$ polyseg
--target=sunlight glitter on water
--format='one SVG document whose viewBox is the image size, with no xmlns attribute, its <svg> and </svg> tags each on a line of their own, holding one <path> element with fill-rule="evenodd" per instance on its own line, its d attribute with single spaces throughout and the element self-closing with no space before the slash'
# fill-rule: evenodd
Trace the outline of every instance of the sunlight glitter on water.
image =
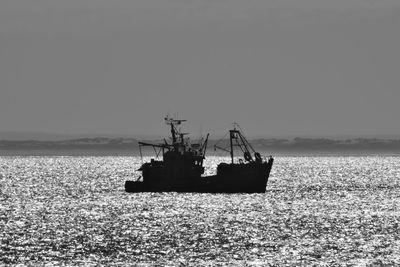
<svg viewBox="0 0 400 267">
<path fill-rule="evenodd" d="M 198 265 L 232 264 L 297 266 L 302 265 L 359 265 L 400 264 L 400 231 L 398 223 L 400 214 L 400 157 L 280 157 L 275 160 L 266 194 L 201 194 L 153 193 L 132 194 L 124 193 L 124 181 L 138 178 L 140 174 L 136 172 L 141 163 L 138 157 L 0 157 L 0 236 L 0 262 L 7 264 L 42 264 L 93 265 L 97 264 L 118 265 L 141 263 L 145 264 Z M 207 175 L 215 172 L 216 165 L 227 158 L 209 157 L 206 162 Z"/>
</svg>

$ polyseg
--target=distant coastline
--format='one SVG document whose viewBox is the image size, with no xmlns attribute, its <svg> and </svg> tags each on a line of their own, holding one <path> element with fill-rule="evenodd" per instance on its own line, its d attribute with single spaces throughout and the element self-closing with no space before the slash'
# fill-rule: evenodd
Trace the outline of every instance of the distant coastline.
<svg viewBox="0 0 400 267">
<path fill-rule="evenodd" d="M 320 138 L 296 138 L 290 139 L 268 138 L 259 138 L 250 141 L 254 148 L 259 151 L 264 151 L 271 154 L 378 154 L 400 154 L 400 139 L 357 138 L 340 140 Z M 96 138 L 82 138 L 58 141 L 26 140 L 0 140 L 0 155 L 136 155 L 139 153 L 137 139 L 133 138 L 114 138 L 98 137 Z M 213 147 L 217 140 L 210 140 L 208 146 L 208 155 L 215 154 Z M 150 154 L 154 151 L 144 151 L 145 154 Z M 152 140 L 151 142 L 158 142 L 162 143 L 163 141 Z M 219 142 L 219 145 L 225 146 L 226 144 Z"/>
</svg>

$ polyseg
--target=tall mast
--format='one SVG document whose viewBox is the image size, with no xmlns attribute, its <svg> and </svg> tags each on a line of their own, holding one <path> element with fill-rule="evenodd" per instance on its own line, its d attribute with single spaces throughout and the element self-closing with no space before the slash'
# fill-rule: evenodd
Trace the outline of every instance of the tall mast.
<svg viewBox="0 0 400 267">
<path fill-rule="evenodd" d="M 229 141 L 230 151 L 226 148 L 221 147 L 217 145 L 219 141 L 214 145 L 214 149 L 220 149 L 226 152 L 230 153 L 231 161 L 232 164 L 234 164 L 234 146 L 238 146 L 244 154 L 244 156 L 245 160 L 249 162 L 253 162 L 254 160 L 251 155 L 250 150 L 252 150 L 255 154 L 255 151 L 251 145 L 241 132 L 240 126 L 236 123 L 234 123 L 233 128 L 232 130 L 229 130 Z M 239 129 L 236 128 L 237 125 Z M 225 137 L 224 135 L 223 140 Z"/>
<path fill-rule="evenodd" d="M 236 130 L 230 130 L 230 151 L 231 161 L 232 165 L 234 163 L 233 152 L 233 143 L 232 139 L 234 138 L 234 132 L 235 134 Z"/>
<path fill-rule="evenodd" d="M 172 141 L 174 145 L 176 142 L 176 138 L 174 125 L 171 123 L 170 125 L 171 127 L 171 129 Z"/>
</svg>

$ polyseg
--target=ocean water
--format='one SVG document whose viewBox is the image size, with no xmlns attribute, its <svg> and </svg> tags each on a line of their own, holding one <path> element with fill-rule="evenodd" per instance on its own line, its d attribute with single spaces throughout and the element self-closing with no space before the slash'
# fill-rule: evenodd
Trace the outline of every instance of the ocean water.
<svg viewBox="0 0 400 267">
<path fill-rule="evenodd" d="M 200 194 L 150 193 L 130 194 L 124 192 L 124 180 L 139 178 L 135 171 L 141 165 L 138 157 L 0 157 L 0 265 L 67 265 L 71 266 L 112 265 L 132 265 L 213 266 L 224 265 L 273 266 L 389 266 L 400 265 L 400 157 L 333 157 L 276 157 L 266 194 Z M 228 159 L 211 157 L 206 161 L 207 173 L 212 173 L 218 162 Z"/>
</svg>

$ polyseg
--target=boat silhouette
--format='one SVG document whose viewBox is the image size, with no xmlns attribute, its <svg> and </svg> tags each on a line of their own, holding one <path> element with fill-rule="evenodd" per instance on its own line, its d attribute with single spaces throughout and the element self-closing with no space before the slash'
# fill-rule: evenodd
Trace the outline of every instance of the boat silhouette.
<svg viewBox="0 0 400 267">
<path fill-rule="evenodd" d="M 153 158 L 148 162 L 142 164 L 138 171 L 142 171 L 142 180 L 130 181 L 125 181 L 125 192 L 168 192 L 172 191 L 179 192 L 220 193 L 265 193 L 268 180 L 274 159 L 271 155 L 267 159 L 263 159 L 260 153 L 256 152 L 243 134 L 238 124 L 234 124 L 233 129 L 229 130 L 229 142 L 228 149 L 215 144 L 214 149 L 221 149 L 229 153 L 231 159 L 230 163 L 220 163 L 217 167 L 215 175 L 203 176 L 205 170 L 203 165 L 206 153 L 209 134 L 205 138 L 197 143 L 190 143 L 189 138 L 185 138 L 186 133 L 182 133 L 179 126 L 186 121 L 165 117 L 166 124 L 170 126 L 171 134 L 171 142 L 164 139 L 164 143 L 155 144 L 139 142 L 139 148 L 142 159 L 142 147 L 152 147 L 157 155 L 162 154 L 162 160 L 157 160 Z M 234 147 L 239 147 L 243 154 L 243 158 L 234 156 Z"/>
</svg>

